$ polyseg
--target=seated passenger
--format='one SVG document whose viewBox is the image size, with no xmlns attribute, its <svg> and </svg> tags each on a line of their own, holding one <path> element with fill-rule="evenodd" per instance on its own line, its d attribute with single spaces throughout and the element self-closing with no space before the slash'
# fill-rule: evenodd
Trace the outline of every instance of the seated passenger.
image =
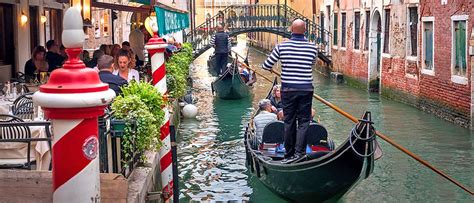
<svg viewBox="0 0 474 203">
<path fill-rule="evenodd" d="M 273 113 L 271 113 L 271 106 L 272 108 L 270 101 L 267 99 L 262 99 L 259 103 L 259 107 L 260 113 L 256 116 L 254 118 L 253 122 L 255 130 L 255 134 L 259 143 L 261 143 L 264 129 L 267 124 L 274 121 L 277 121 L 277 116 Z"/>
<path fill-rule="evenodd" d="M 108 55 L 104 55 L 99 58 L 98 62 L 99 76 L 100 80 L 105 83 L 109 84 L 109 88 L 113 90 L 117 96 L 122 93 L 121 92 L 120 87 L 128 84 L 126 80 L 119 76 L 115 75 L 112 73 L 113 69 L 114 58 Z"/>
<path fill-rule="evenodd" d="M 242 67 L 238 66 L 240 67 L 238 67 L 240 76 L 241 76 L 245 83 L 247 83 L 250 79 L 250 73 L 246 68 Z"/>
<path fill-rule="evenodd" d="M 274 107 L 273 110 L 274 113 L 279 113 L 283 108 L 281 100 L 281 86 L 279 85 L 275 85 L 272 90 L 272 93 L 270 99 L 271 103 L 273 106 Z"/>
<path fill-rule="evenodd" d="M 316 116 L 316 110 L 315 109 L 311 109 L 311 119 L 310 123 L 320 123 L 320 120 L 319 115 L 317 119 L 316 121 L 314 117 Z"/>
</svg>

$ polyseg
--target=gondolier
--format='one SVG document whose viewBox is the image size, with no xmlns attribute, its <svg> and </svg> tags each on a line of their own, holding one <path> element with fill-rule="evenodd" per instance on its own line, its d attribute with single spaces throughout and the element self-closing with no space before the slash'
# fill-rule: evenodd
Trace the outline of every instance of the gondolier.
<svg viewBox="0 0 474 203">
<path fill-rule="evenodd" d="M 228 62 L 228 55 L 231 50 L 231 41 L 228 33 L 224 32 L 224 30 L 223 26 L 219 25 L 217 27 L 217 31 L 218 31 L 212 38 L 210 44 L 214 47 L 215 51 L 216 61 L 216 72 L 219 74 L 224 72 Z"/>
<path fill-rule="evenodd" d="M 263 65 L 263 69 L 271 71 L 274 64 L 280 59 L 282 67 L 281 81 L 282 79 L 281 96 L 284 116 L 285 146 L 286 151 L 285 158 L 281 163 L 291 163 L 303 157 L 305 153 L 306 145 L 306 135 L 311 117 L 311 111 L 313 88 L 312 66 L 317 58 L 317 49 L 315 44 L 308 42 L 304 35 L 306 28 L 305 22 L 300 19 L 293 20 L 291 28 L 292 35 L 289 40 L 277 45 L 272 52 Z"/>
</svg>

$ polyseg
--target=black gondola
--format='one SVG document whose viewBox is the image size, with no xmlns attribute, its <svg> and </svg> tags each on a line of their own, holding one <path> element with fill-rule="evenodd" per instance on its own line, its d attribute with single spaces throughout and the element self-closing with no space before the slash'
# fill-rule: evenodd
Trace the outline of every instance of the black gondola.
<svg viewBox="0 0 474 203">
<path fill-rule="evenodd" d="M 271 143 L 281 144 L 283 140 L 283 123 L 277 124 L 276 122 L 268 124 L 264 130 L 262 142 L 266 144 L 255 144 L 253 133 L 248 125 L 245 135 L 245 143 L 247 163 L 254 174 L 271 190 L 275 193 L 284 198 L 294 202 L 312 202 L 335 201 L 339 199 L 357 185 L 358 182 L 366 178 L 372 173 L 374 166 L 374 153 L 375 131 L 372 125 L 370 112 L 366 112 L 361 120 L 357 123 L 349 134 L 349 138 L 336 149 L 329 145 L 330 141 L 327 138 L 327 131 L 322 125 L 312 124 L 307 137 L 308 144 L 315 144 L 324 145 L 331 150 L 325 151 L 314 151 L 294 163 L 288 164 L 281 164 L 281 159 L 283 159 L 283 155 L 263 148 Z M 324 139 L 329 141 L 325 143 Z"/>
<path fill-rule="evenodd" d="M 212 88 L 218 97 L 222 99 L 240 99 L 248 96 L 250 91 L 249 90 L 250 88 L 242 78 L 239 73 L 237 62 L 235 59 L 233 65 L 226 70 L 223 74 L 212 83 Z"/>
<path fill-rule="evenodd" d="M 213 76 L 217 76 L 219 71 L 221 70 L 217 70 L 216 63 L 216 58 L 215 54 L 212 54 L 209 58 L 207 62 L 208 68 L 208 70 L 212 77 Z M 229 54 L 228 58 L 228 62 L 232 62 L 234 59 Z"/>
</svg>

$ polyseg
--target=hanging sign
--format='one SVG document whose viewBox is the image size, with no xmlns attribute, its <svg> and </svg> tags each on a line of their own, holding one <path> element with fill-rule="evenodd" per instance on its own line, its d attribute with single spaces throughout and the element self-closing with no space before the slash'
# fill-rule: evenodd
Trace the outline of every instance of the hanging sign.
<svg viewBox="0 0 474 203">
<path fill-rule="evenodd" d="M 158 22 L 159 35 L 162 36 L 179 31 L 180 31 L 189 27 L 189 21 L 188 14 L 186 13 L 182 13 L 165 9 L 157 6 L 155 6 L 156 17 Z"/>
</svg>

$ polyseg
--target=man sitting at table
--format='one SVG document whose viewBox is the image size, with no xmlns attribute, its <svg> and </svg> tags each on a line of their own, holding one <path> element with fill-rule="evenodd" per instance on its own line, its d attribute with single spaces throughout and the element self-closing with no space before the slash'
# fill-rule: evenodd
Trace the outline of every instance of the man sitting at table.
<svg viewBox="0 0 474 203">
<path fill-rule="evenodd" d="M 128 84 L 126 80 L 119 76 L 115 75 L 112 73 L 113 69 L 114 58 L 108 55 L 104 55 L 99 58 L 97 65 L 100 72 L 99 73 L 100 80 L 105 83 L 109 83 L 109 88 L 115 91 L 116 95 L 122 94 L 121 93 L 120 87 Z"/>
<path fill-rule="evenodd" d="M 277 117 L 274 113 L 270 113 L 272 112 L 272 106 L 270 100 L 266 99 L 262 99 L 259 103 L 259 107 L 260 113 L 256 116 L 255 117 L 253 121 L 254 121 L 255 132 L 259 144 L 260 142 L 261 144 L 264 129 L 267 124 L 274 121 L 277 121 Z"/>
</svg>

